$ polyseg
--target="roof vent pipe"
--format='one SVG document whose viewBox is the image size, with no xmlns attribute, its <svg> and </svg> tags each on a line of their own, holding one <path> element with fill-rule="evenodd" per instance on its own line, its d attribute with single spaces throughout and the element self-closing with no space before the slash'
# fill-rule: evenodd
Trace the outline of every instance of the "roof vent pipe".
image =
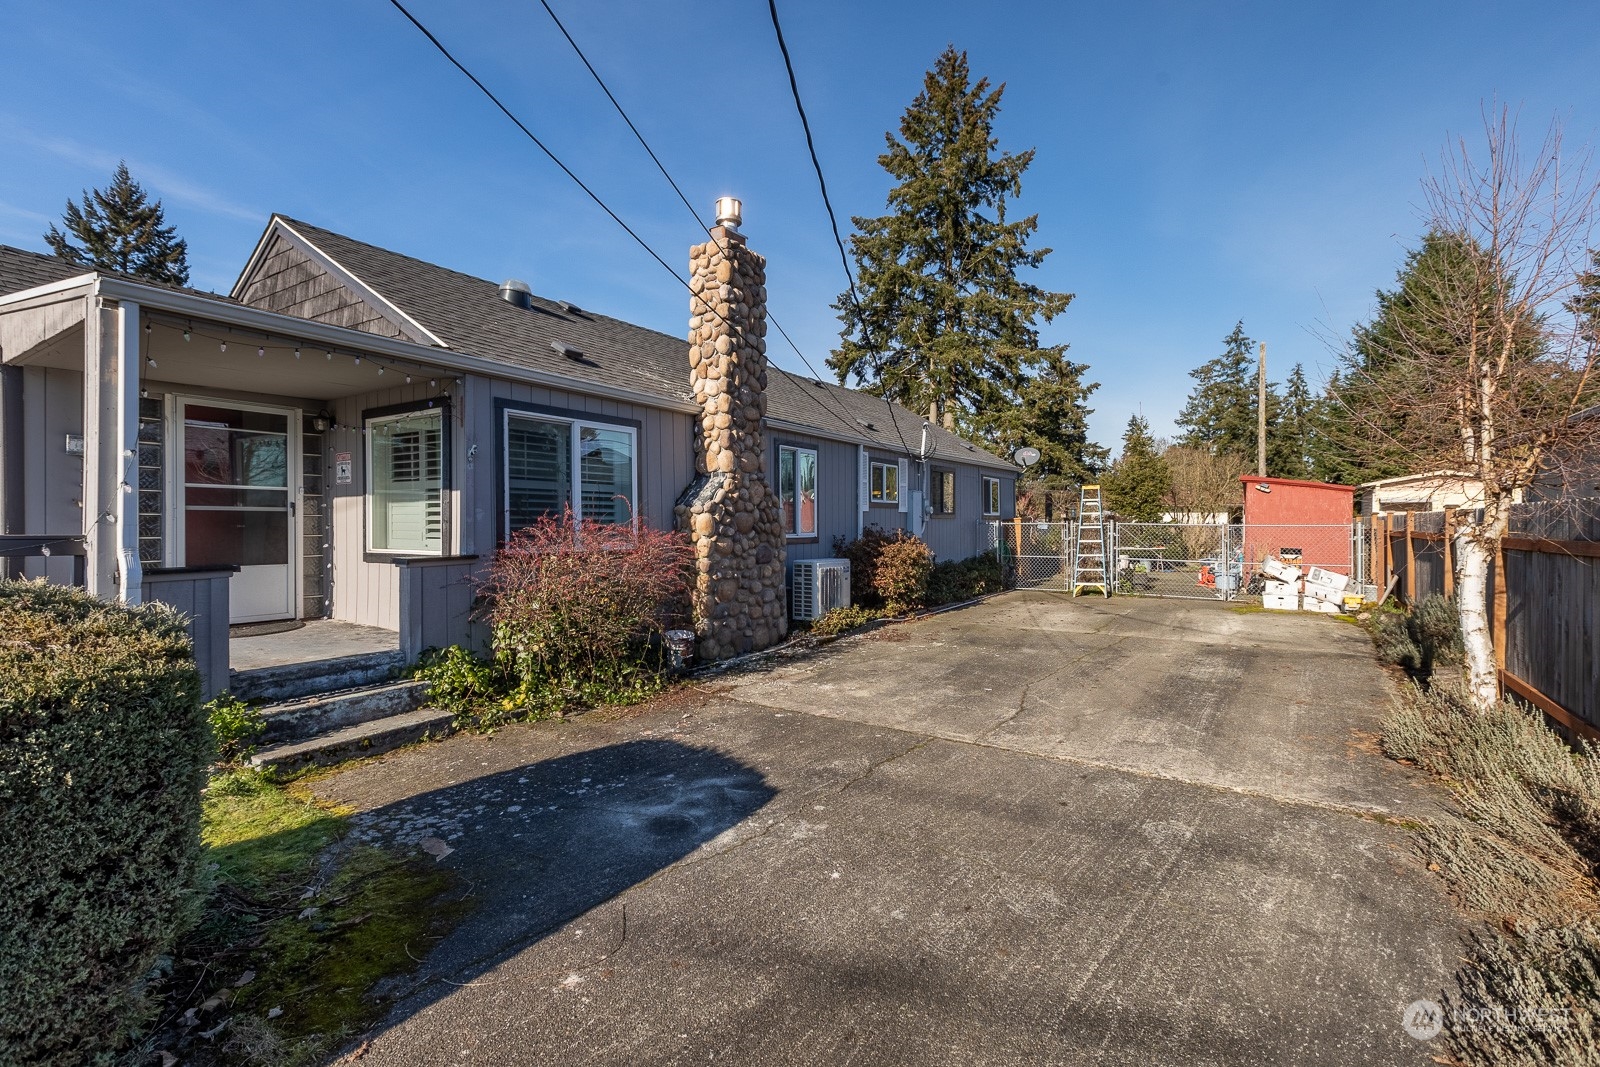
<svg viewBox="0 0 1600 1067">
<path fill-rule="evenodd" d="M 742 221 L 742 204 L 739 199 L 731 196 L 719 197 L 716 203 L 716 224 L 736 232 Z"/>
<path fill-rule="evenodd" d="M 505 301 L 523 309 L 531 309 L 533 302 L 533 294 L 527 283 L 517 279 L 508 279 L 499 286 L 499 296 Z"/>
</svg>

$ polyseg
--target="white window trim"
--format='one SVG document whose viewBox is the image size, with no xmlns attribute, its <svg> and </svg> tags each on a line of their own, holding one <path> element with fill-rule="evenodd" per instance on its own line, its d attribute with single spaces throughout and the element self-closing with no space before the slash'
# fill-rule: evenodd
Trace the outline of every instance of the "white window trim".
<svg viewBox="0 0 1600 1067">
<path fill-rule="evenodd" d="M 901 492 L 900 479 L 900 468 L 898 463 L 878 461 L 871 461 L 869 473 L 869 503 L 874 504 L 898 504 Z M 887 471 L 895 470 L 895 491 L 892 496 L 886 491 L 880 496 L 874 496 L 872 492 L 872 484 L 881 471 L 885 476 L 882 483 L 887 488 Z"/>
<path fill-rule="evenodd" d="M 368 417 L 363 421 L 362 436 L 365 468 L 363 489 L 365 520 L 363 535 L 365 554 L 399 558 L 446 555 L 451 542 L 450 503 L 448 498 L 450 481 L 449 463 L 451 454 L 448 438 L 451 428 L 447 409 L 418 408 L 413 410 Z M 438 550 L 414 549 L 377 548 L 372 545 L 374 523 L 373 509 L 375 498 L 373 488 L 376 475 L 372 454 L 373 435 L 371 431 L 374 426 L 384 423 L 424 417 L 437 415 L 444 438 L 441 442 L 441 459 L 440 544 Z"/>
<path fill-rule="evenodd" d="M 602 421 L 579 420 L 536 412 L 506 408 L 502 414 L 501 441 L 501 527 L 503 536 L 508 537 L 513 533 L 510 516 L 510 492 L 509 431 L 511 420 L 515 418 L 568 427 L 571 467 L 570 501 L 578 502 L 573 514 L 581 519 L 581 432 L 584 428 L 627 433 L 629 438 L 631 463 L 629 497 L 631 508 L 631 526 L 637 530 L 641 511 L 638 490 L 640 460 L 637 428 L 626 424 Z"/>
<path fill-rule="evenodd" d="M 982 479 L 983 495 L 983 515 L 987 517 L 995 517 L 1001 513 L 1001 503 L 1004 496 L 999 477 L 984 475 Z M 994 507 L 991 511 L 991 501 Z"/>
<path fill-rule="evenodd" d="M 795 492 L 796 496 L 794 510 L 796 526 L 798 527 L 800 515 L 799 484 L 799 468 L 798 455 L 803 454 L 811 455 L 816 479 L 816 488 L 813 517 L 816 528 L 809 532 L 792 531 L 785 529 L 786 539 L 820 539 L 821 477 L 819 450 L 803 446 L 780 444 L 778 448 L 778 457 L 780 472 L 782 454 L 786 451 L 796 453 L 795 472 Z M 779 499 L 779 510 L 781 515 L 783 500 L 782 500 L 781 480 L 776 488 Z"/>
</svg>

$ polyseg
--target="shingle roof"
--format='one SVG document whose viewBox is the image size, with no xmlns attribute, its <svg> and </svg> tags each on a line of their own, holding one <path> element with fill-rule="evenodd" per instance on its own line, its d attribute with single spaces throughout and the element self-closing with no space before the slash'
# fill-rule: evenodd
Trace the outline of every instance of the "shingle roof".
<svg viewBox="0 0 1600 1067">
<path fill-rule="evenodd" d="M 75 277 L 93 274 L 122 279 L 144 285 L 236 305 L 239 303 L 226 296 L 116 271 L 76 264 L 52 254 L 40 253 L 0 244 L 0 296 Z"/>
<path fill-rule="evenodd" d="M 534 295 L 532 309 L 522 309 L 499 297 L 499 284 L 361 242 L 315 225 L 279 215 L 288 226 L 454 349 L 507 364 L 565 376 L 593 385 L 622 387 L 676 401 L 691 401 L 685 339 Z M 773 365 L 769 373 L 768 412 L 772 418 L 834 436 L 845 436 L 901 454 L 919 448 L 922 417 L 875 396 L 793 374 Z M 936 426 L 930 432 L 932 456 L 1012 469 L 1009 463 Z M 582 351 L 584 359 L 576 362 L 552 350 L 553 341 Z"/>
</svg>

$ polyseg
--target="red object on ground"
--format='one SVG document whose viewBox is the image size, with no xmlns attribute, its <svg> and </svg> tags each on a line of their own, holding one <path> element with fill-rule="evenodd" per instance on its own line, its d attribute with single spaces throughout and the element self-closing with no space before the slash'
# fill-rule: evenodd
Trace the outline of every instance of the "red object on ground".
<svg viewBox="0 0 1600 1067">
<path fill-rule="evenodd" d="M 1245 475 L 1240 477 L 1244 492 L 1244 564 L 1248 571 L 1268 555 L 1304 566 L 1315 566 L 1347 575 L 1351 573 L 1351 529 L 1354 517 L 1354 487 L 1319 482 Z"/>
</svg>

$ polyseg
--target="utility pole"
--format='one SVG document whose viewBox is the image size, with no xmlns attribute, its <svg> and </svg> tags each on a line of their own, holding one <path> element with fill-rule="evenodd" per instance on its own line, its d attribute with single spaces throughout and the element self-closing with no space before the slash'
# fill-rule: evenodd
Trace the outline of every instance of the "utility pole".
<svg viewBox="0 0 1600 1067">
<path fill-rule="evenodd" d="M 1266 359 L 1266 344 L 1263 340 L 1259 347 L 1258 372 L 1258 392 L 1257 441 L 1258 477 L 1265 477 L 1267 473 L 1266 458 L 1267 394 Z"/>
</svg>

